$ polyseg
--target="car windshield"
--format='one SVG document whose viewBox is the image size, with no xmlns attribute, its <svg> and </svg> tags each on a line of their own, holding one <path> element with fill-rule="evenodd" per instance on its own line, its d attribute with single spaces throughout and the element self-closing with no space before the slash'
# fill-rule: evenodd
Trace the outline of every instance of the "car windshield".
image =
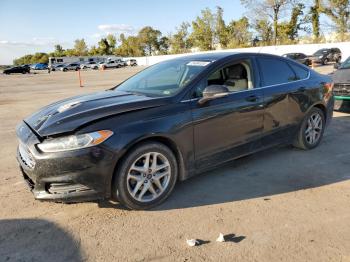
<svg viewBox="0 0 350 262">
<path fill-rule="evenodd" d="M 350 57 L 348 58 L 341 64 L 340 69 L 350 69 Z"/>
<path fill-rule="evenodd" d="M 178 60 L 172 60 L 159 63 L 144 70 L 119 85 L 116 90 L 134 93 L 139 93 L 151 96 L 170 96 L 177 93 L 191 82 L 197 75 L 203 71 L 206 66 L 211 63 L 208 61 L 200 61 Z"/>
<path fill-rule="evenodd" d="M 328 51 L 327 49 L 320 49 L 322 50 L 318 50 L 318 51 L 313 54 L 315 55 L 322 55 L 329 52 Z"/>
</svg>

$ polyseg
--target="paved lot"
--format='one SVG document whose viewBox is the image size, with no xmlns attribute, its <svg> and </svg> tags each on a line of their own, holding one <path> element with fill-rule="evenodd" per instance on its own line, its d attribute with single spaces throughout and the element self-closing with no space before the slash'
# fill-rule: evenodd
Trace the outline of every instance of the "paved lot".
<svg viewBox="0 0 350 262">
<path fill-rule="evenodd" d="M 115 204 L 106 202 L 73 204 L 69 205 L 35 201 L 23 182 L 15 160 L 16 142 L 14 128 L 19 121 L 32 112 L 49 103 L 69 96 L 106 89 L 121 81 L 140 68 L 82 72 L 84 88 L 78 87 L 77 72 L 28 75 L 0 76 L 0 133 L 1 137 L 0 162 L 0 261 L 7 261 L 215 261 L 350 261 L 350 114 L 337 113 L 325 135 L 323 143 L 317 149 L 306 152 L 287 147 L 277 148 L 244 158 L 177 185 L 170 199 L 157 209 L 149 211 L 128 211 Z M 190 248 L 185 244 L 188 238 L 202 239 L 202 246 Z M 221 232 L 228 236 L 228 242 L 218 244 L 215 240 Z M 326 74 L 331 67 L 317 68 Z"/>
</svg>

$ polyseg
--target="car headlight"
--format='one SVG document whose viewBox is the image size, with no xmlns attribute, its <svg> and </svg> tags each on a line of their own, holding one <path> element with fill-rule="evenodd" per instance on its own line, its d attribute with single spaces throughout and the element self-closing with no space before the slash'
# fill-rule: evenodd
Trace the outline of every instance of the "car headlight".
<svg viewBox="0 0 350 262">
<path fill-rule="evenodd" d="M 323 58 L 322 54 L 320 57 L 319 55 L 319 58 Z"/>
<path fill-rule="evenodd" d="M 59 152 L 79 149 L 94 146 L 100 144 L 106 140 L 113 135 L 113 132 L 108 130 L 103 130 L 85 134 L 73 135 L 57 138 L 47 140 L 37 145 L 40 150 L 44 152 Z"/>
</svg>

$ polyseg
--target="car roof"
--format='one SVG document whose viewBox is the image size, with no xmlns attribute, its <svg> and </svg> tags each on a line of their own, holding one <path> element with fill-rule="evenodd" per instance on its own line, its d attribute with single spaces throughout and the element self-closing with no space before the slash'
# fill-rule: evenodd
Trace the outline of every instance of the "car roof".
<svg viewBox="0 0 350 262">
<path fill-rule="evenodd" d="M 265 53 L 242 52 L 215 52 L 211 53 L 194 54 L 194 55 L 190 54 L 173 59 L 174 60 L 195 61 L 193 60 L 206 61 L 217 61 L 222 60 L 228 58 L 234 58 L 235 56 L 239 56 L 244 55 L 248 57 L 248 56 L 267 57 L 283 59 L 283 57 L 276 55 Z"/>
</svg>

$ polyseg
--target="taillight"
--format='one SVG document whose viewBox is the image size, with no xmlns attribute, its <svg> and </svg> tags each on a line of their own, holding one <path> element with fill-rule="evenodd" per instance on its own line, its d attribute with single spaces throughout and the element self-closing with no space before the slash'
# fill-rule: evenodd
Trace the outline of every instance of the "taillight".
<svg viewBox="0 0 350 262">
<path fill-rule="evenodd" d="M 332 94 L 334 83 L 332 82 L 328 83 L 325 83 L 324 86 L 324 94 L 326 95 L 324 95 L 326 99 L 329 99 L 332 95 Z"/>
<path fill-rule="evenodd" d="M 326 92 L 327 93 L 331 93 L 333 89 L 334 83 L 332 82 L 330 83 L 326 83 L 324 84 L 324 88 Z"/>
</svg>

